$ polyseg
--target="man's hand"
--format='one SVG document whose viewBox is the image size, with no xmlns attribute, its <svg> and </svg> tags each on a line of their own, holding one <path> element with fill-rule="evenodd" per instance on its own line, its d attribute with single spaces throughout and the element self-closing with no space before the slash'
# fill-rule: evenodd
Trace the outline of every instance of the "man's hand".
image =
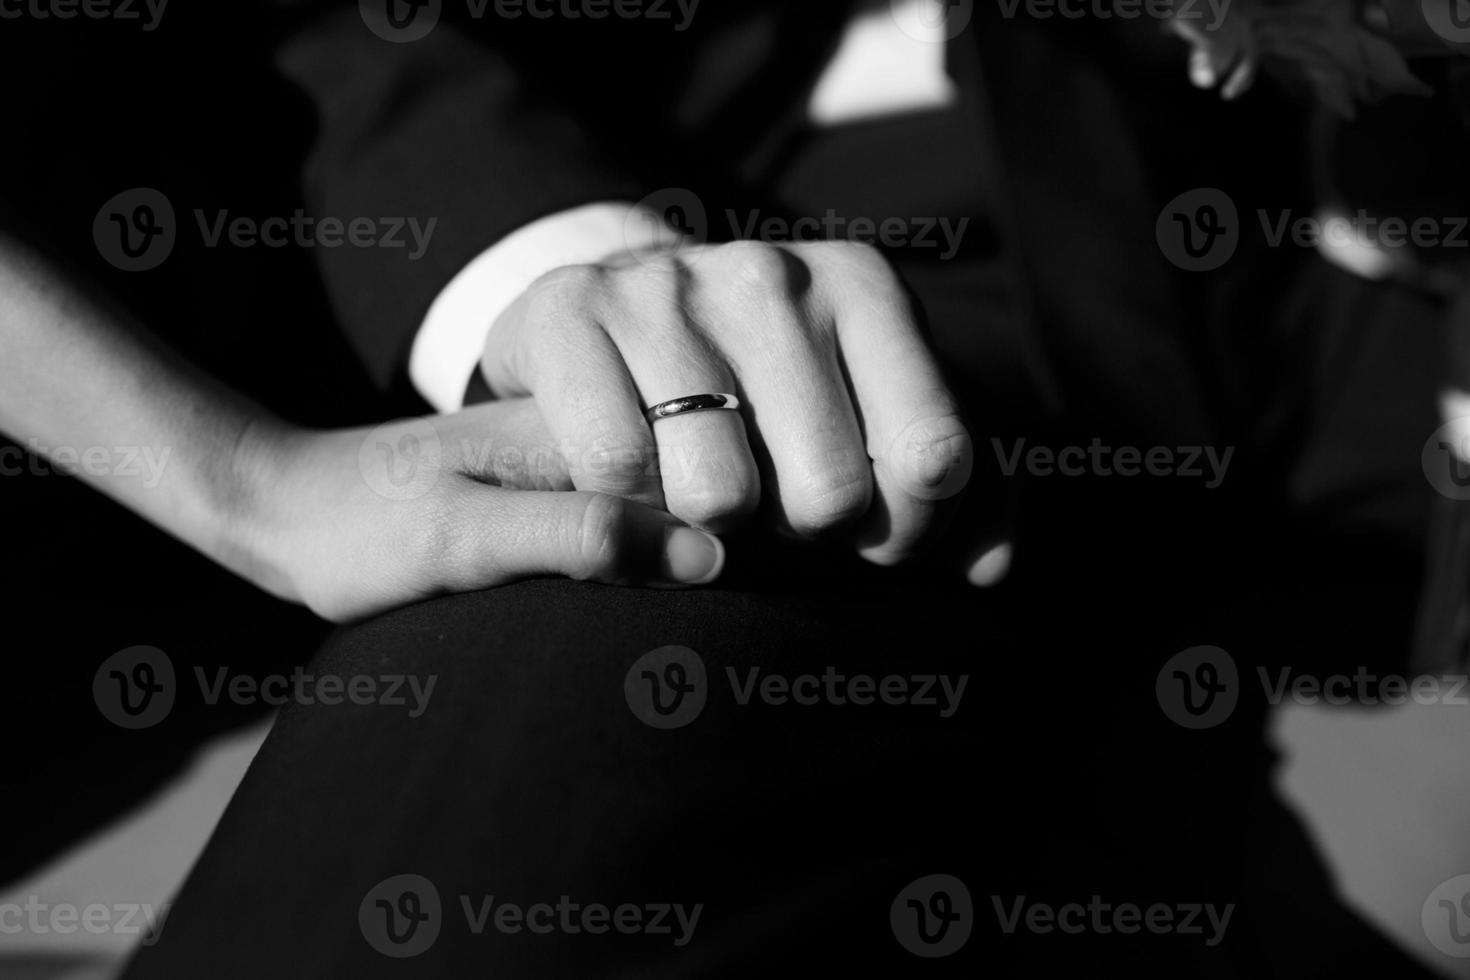
<svg viewBox="0 0 1470 980">
<path fill-rule="evenodd" d="M 892 564 L 913 554 L 951 506 L 972 472 L 973 448 L 954 399 L 917 328 L 907 295 L 893 270 L 875 249 L 846 241 L 784 245 L 740 242 L 561 268 L 542 277 L 499 317 L 491 331 L 481 366 L 497 397 L 533 396 L 559 449 L 582 464 L 570 473 L 577 490 L 605 493 L 662 509 L 695 527 L 721 533 L 769 499 L 782 529 L 807 539 L 843 528 L 852 534 L 860 554 L 875 563 Z M 647 423 L 645 408 L 680 396 L 733 392 L 743 401 L 741 411 L 702 411 Z"/>
</svg>

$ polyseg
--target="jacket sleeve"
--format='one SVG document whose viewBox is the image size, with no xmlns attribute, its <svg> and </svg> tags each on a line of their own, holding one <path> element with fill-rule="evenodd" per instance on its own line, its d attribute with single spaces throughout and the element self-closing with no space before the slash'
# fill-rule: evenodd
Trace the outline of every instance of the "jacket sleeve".
<svg viewBox="0 0 1470 980">
<path fill-rule="evenodd" d="M 424 38 L 400 44 L 385 40 L 367 27 L 357 3 L 297 1 L 280 4 L 284 16 L 277 57 L 282 73 L 308 96 L 317 114 L 317 134 L 304 166 L 304 197 L 315 218 L 375 218 L 385 230 L 401 218 L 400 247 L 355 247 L 349 244 L 314 250 L 335 312 L 375 382 L 386 387 L 402 380 L 414 334 L 438 292 L 481 251 L 531 220 L 580 204 L 604 200 L 636 200 L 646 192 L 575 111 L 559 103 L 536 77 L 535 58 L 516 48 L 504 26 L 443 19 Z M 410 221 L 416 221 L 428 244 L 417 257 Z M 556 59 L 542 59 L 554 71 Z"/>
</svg>

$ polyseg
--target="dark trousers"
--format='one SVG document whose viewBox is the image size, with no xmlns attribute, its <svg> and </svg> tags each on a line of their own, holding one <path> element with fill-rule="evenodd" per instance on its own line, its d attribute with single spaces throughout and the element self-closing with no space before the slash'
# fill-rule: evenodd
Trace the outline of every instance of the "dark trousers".
<svg viewBox="0 0 1470 980">
<path fill-rule="evenodd" d="M 181 976 L 750 976 L 762 970 L 879 975 L 1297 977 L 1418 975 L 1414 966 L 1338 903 L 1302 829 L 1274 797 L 1256 665 L 1332 651 L 1346 662 L 1385 638 L 1328 614 L 1344 603 L 1369 603 L 1400 627 L 1411 617 L 1414 591 L 1402 560 L 1358 543 L 1340 549 L 1264 527 L 1254 537 L 1207 506 L 1193 506 L 1200 529 L 1185 536 L 1146 533 L 1138 506 L 1096 484 L 1058 489 L 1078 506 L 1060 510 L 1007 587 L 982 595 L 944 576 L 855 570 L 768 544 L 735 551 L 728 590 L 672 593 L 544 581 L 425 603 L 339 633 L 310 666 L 316 675 L 438 678 L 421 715 L 409 704 L 294 705 L 286 708 L 155 943 L 134 962 L 129 979 Z M 1234 713 L 1210 729 L 1185 730 L 1162 711 L 1155 679 L 1173 653 L 1203 642 L 1229 649 L 1242 679 Z M 1261 537 L 1275 541 L 1275 567 L 1241 573 Z M 1111 909 L 1167 907 L 1132 933 Z M 622 930 L 582 915 L 596 905 L 625 910 Z M 968 681 L 948 718 L 942 678 Z M 1118 529 L 1132 527 L 1133 552 L 1117 550 Z M 836 688 L 795 679 L 838 675 Z"/>
</svg>

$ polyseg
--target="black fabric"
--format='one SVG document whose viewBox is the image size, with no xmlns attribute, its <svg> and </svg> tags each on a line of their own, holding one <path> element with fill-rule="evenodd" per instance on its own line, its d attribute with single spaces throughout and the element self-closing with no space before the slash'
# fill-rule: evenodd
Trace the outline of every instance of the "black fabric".
<svg viewBox="0 0 1470 980">
<path fill-rule="evenodd" d="M 314 108 L 318 126 L 305 170 L 307 196 L 317 213 L 412 215 L 439 220 L 433 247 L 421 261 L 406 262 L 381 250 L 340 249 L 317 256 L 338 316 L 373 378 L 384 386 L 404 376 L 412 335 L 443 284 L 481 250 L 534 219 L 591 201 L 637 200 L 670 185 L 713 194 L 748 175 L 749 160 L 767 155 L 800 116 L 802 96 L 839 38 L 852 3 L 702 3 L 687 29 L 676 31 L 670 20 L 645 17 L 557 18 L 474 16 L 474 5 L 445 4 L 432 32 L 414 43 L 388 44 L 365 29 L 357 0 L 285 0 L 274 5 L 283 41 L 277 62 Z"/>
<path fill-rule="evenodd" d="M 211 116 L 207 86 L 168 99 L 150 127 L 94 101 L 80 81 L 26 126 L 62 164 L 7 158 L 17 185 L 45 188 L 33 209 L 62 252 L 83 256 L 102 188 L 163 183 L 144 151 L 188 163 L 169 195 L 280 213 L 297 153 L 311 152 L 305 196 L 319 213 L 440 217 L 442 250 L 417 265 L 350 248 L 317 253 L 325 289 L 286 257 L 231 256 L 228 276 L 203 249 L 159 278 L 129 278 L 87 263 L 163 332 L 272 405 L 327 420 L 398 404 L 320 397 L 367 387 L 335 348 L 309 363 L 279 356 L 291 338 L 339 318 L 373 382 L 400 381 L 408 339 L 448 270 L 513 227 L 567 204 L 677 185 L 697 189 L 717 214 L 725 207 L 971 217 L 977 229 L 955 261 L 894 253 L 972 420 L 984 487 L 999 471 L 993 441 L 1234 446 L 1227 481 L 1030 478 L 1024 487 L 1012 581 L 991 594 L 969 591 L 946 564 L 879 573 L 837 547 L 804 551 L 738 536 L 721 590 L 687 595 L 542 582 L 424 604 L 340 633 L 312 665 L 317 672 L 438 674 L 441 685 L 428 713 L 317 705 L 286 710 L 154 946 L 141 952 L 132 977 L 306 975 L 731 975 L 784 967 L 1003 975 L 1414 976 L 1414 970 L 1340 906 L 1300 829 L 1274 798 L 1259 686 L 1220 729 L 1189 733 L 1170 724 L 1154 699 L 1155 674 L 1172 653 L 1203 642 L 1228 648 L 1246 678 L 1258 665 L 1403 667 L 1420 584 L 1429 490 L 1417 465 L 1444 351 L 1434 311 L 1411 297 L 1349 281 L 1302 253 L 1261 255 L 1259 243 L 1215 275 L 1189 275 L 1168 265 L 1152 238 L 1158 210 L 1186 187 L 1218 184 L 1249 206 L 1310 205 L 1294 178 L 1294 114 L 1274 108 L 1268 88 L 1228 108 L 1186 87 L 1181 64 L 1089 26 L 1002 20 L 994 10 L 949 46 L 959 114 L 815 135 L 800 125 L 801 100 L 848 8 L 707 2 L 687 44 L 662 25 L 620 25 L 616 37 L 556 25 L 446 22 L 432 43 L 367 45 L 354 5 L 304 5 L 276 62 L 301 93 L 246 82 Z M 182 616 L 167 596 L 197 583 L 195 564 L 152 559 L 115 594 L 132 618 L 95 617 L 117 573 L 88 541 L 51 538 L 67 498 L 46 495 L 61 510 L 30 509 L 9 595 L 68 609 L 55 583 L 87 582 L 81 606 L 108 629 L 78 645 L 63 696 L 76 709 L 99 650 L 163 635 L 182 663 L 309 646 L 313 629 L 268 618 L 227 588 Z M 725 696 L 685 730 L 642 727 L 622 699 L 623 677 L 640 654 L 671 642 L 695 648 L 711 667 L 971 673 L 960 715 L 735 707 Z M 703 901 L 707 915 L 690 945 L 446 933 L 423 957 L 401 963 L 374 952 L 357 927 L 358 904 L 377 880 L 407 872 L 435 879 L 456 917 L 458 892 L 522 901 Z M 1239 907 L 1225 942 L 997 935 L 991 897 L 1213 903 Z M 975 898 L 977 935 L 956 958 L 927 963 L 898 948 L 885 916 L 898 887 L 931 872 L 955 874 Z M 235 132 L 256 149 L 280 134 L 250 93 L 281 95 L 282 158 L 240 157 L 241 199 L 210 184 Z M 958 553 L 994 498 L 977 488 L 947 545 Z M 184 757 L 172 726 L 146 740 L 148 764 Z M 168 61 L 143 61 L 147 83 L 176 94 Z M 89 770 L 63 752 L 35 757 L 62 777 Z M 173 50 L 195 77 L 211 77 L 201 50 Z M 124 168 L 99 179 L 97 158 Z"/>
<path fill-rule="evenodd" d="M 436 694 L 418 719 L 398 707 L 290 707 L 281 717 L 155 943 L 134 960 L 128 980 L 191 974 L 205 964 L 217 976 L 747 976 L 756 971 L 874 972 L 879 975 L 1310 977 L 1426 975 L 1339 905 L 1300 828 L 1272 793 L 1262 690 L 1251 683 L 1225 725 L 1192 733 L 1173 726 L 1154 701 L 1154 672 L 1177 649 L 1203 639 L 1229 647 L 1242 674 L 1326 646 L 1332 659 L 1364 655 L 1382 637 L 1322 614 L 1370 596 L 1401 625 L 1413 603 L 1393 556 L 1277 537 L 1277 569 L 1243 580 L 1227 522 L 1191 544 L 1213 546 L 1219 565 L 1180 575 L 1175 545 L 1149 537 L 1131 553 L 1096 549 L 1081 531 L 1097 513 L 1079 506 L 1014 585 L 985 596 L 944 578 L 844 568 L 770 542 L 735 552 L 728 589 L 680 594 L 544 581 L 426 603 L 340 633 L 311 666 L 317 673 L 437 676 Z M 1006 934 L 993 903 L 1089 901 L 1095 894 L 1110 902 L 1233 904 L 1234 914 L 1217 946 L 1199 936 Z M 704 903 L 691 942 L 674 948 L 669 937 L 472 932 L 459 896 L 477 910 L 487 894 L 502 902 Z M 921 706 L 739 705 L 727 668 L 743 683 L 754 666 L 766 674 L 969 675 L 968 686 L 952 718 Z M 909 881 L 938 872 L 960 878 L 974 899 L 974 933 L 955 956 L 923 961 L 900 947 L 889 924 L 889 905 Z M 697 651 L 708 673 L 708 702 L 688 726 L 660 731 L 643 724 L 624 697 L 625 676 L 644 653 L 673 643 Z M 408 873 L 431 880 L 444 908 L 437 940 L 413 959 L 391 959 L 370 946 L 359 926 L 358 906 L 381 880 Z M 1050 591 L 1030 587 L 1061 560 L 1076 573 Z M 1125 522 L 1138 515 L 1115 494 L 1087 488 Z M 247 930 L 230 911 L 250 909 Z"/>
</svg>

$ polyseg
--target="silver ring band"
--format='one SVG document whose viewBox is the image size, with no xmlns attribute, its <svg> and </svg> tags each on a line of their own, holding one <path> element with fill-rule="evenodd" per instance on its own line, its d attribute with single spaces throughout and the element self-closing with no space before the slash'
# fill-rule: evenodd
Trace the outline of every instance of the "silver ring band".
<svg viewBox="0 0 1470 980">
<path fill-rule="evenodd" d="M 741 402 L 736 395 L 728 393 L 709 393 L 681 397 L 656 404 L 645 411 L 645 417 L 651 423 L 667 418 L 686 413 L 710 410 L 738 410 Z"/>
</svg>

